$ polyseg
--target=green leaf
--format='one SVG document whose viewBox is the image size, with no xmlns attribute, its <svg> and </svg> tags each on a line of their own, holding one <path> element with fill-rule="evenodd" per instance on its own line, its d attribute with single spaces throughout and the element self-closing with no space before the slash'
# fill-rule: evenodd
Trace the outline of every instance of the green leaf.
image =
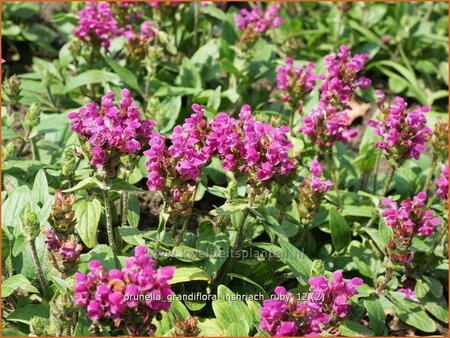
<svg viewBox="0 0 450 338">
<path fill-rule="evenodd" d="M 404 298 L 404 295 L 398 292 L 391 292 L 392 297 L 389 298 L 392 302 L 396 313 L 403 322 L 416 328 L 420 330 L 428 333 L 432 333 L 436 331 L 436 325 L 434 321 L 427 315 L 425 311 L 421 309 L 419 305 L 411 301 Z"/>
<path fill-rule="evenodd" d="M 193 262 L 203 260 L 209 257 L 208 253 L 205 252 L 188 246 L 182 245 L 173 248 L 171 257 L 172 257 L 184 262 Z"/>
<path fill-rule="evenodd" d="M 302 252 L 295 247 L 285 239 L 279 237 L 279 242 L 281 246 L 284 251 L 280 258 L 281 261 L 289 266 L 294 275 L 302 284 L 306 285 L 310 275 L 312 265 L 312 261 Z"/>
<path fill-rule="evenodd" d="M 39 202 L 43 205 L 46 203 L 50 196 L 49 191 L 49 186 L 45 172 L 42 168 L 41 170 L 39 170 L 34 180 L 34 182 L 32 192 L 32 196 L 34 200 L 37 204 Z"/>
<path fill-rule="evenodd" d="M 228 303 L 227 301 L 223 300 L 214 300 L 212 304 L 213 311 L 220 325 L 224 331 L 233 323 L 239 323 L 243 321 L 240 315 L 236 313 L 233 306 Z M 246 331 L 245 335 L 247 335 L 247 330 L 243 329 Z"/>
<path fill-rule="evenodd" d="M 334 248 L 338 252 L 342 250 L 350 243 L 351 237 L 351 233 L 350 228 L 347 222 L 343 216 L 334 208 L 330 208 L 329 224 L 330 226 L 332 242 Z"/>
<path fill-rule="evenodd" d="M 339 326 L 340 330 L 340 334 L 343 336 L 374 336 L 374 332 L 373 332 L 364 326 L 356 322 L 350 320 L 346 320 L 344 323 Z"/>
<path fill-rule="evenodd" d="M 238 322 L 233 322 L 225 328 L 225 335 L 229 337 L 240 337 L 247 336 L 248 334 L 246 328 Z"/>
<path fill-rule="evenodd" d="M 175 284 L 184 282 L 197 281 L 209 281 L 210 277 L 205 271 L 197 267 L 180 267 L 176 269 L 174 277 L 169 281 L 169 284 Z"/>
<path fill-rule="evenodd" d="M 6 317 L 7 320 L 13 322 L 19 322 L 24 323 L 29 325 L 31 320 L 34 316 L 45 318 L 49 318 L 49 306 L 46 304 L 28 304 L 27 306 L 21 307 L 17 309 Z"/>
<path fill-rule="evenodd" d="M 81 181 L 71 188 L 63 190 L 63 192 L 72 192 L 77 191 L 83 189 L 89 189 L 95 187 L 100 187 L 102 186 L 102 182 L 100 182 L 97 178 L 93 177 L 89 177 Z"/>
<path fill-rule="evenodd" d="M 198 89 L 202 88 L 202 82 L 200 74 L 198 68 L 186 57 L 182 59 L 179 76 L 176 81 L 176 84 L 182 87 L 194 88 Z"/>
<path fill-rule="evenodd" d="M 137 91 L 143 96 L 140 88 L 138 82 L 138 80 L 135 74 L 127 68 L 120 65 L 115 61 L 107 56 L 103 56 L 105 60 L 115 73 L 120 76 L 120 78 L 123 82 L 124 83 L 131 88 Z"/>
<path fill-rule="evenodd" d="M 7 199 L 3 202 L 2 209 L 2 221 L 1 223 L 3 227 L 10 225 L 18 224 L 20 222 L 19 217 L 25 205 L 30 201 L 30 197 L 31 193 L 28 187 L 25 185 L 20 187 L 9 195 Z"/>
<path fill-rule="evenodd" d="M 175 297 L 171 302 L 170 306 L 170 310 L 177 319 L 185 321 L 189 316 L 190 315 L 189 312 L 182 302 Z"/>
<path fill-rule="evenodd" d="M 130 226 L 134 227 L 138 227 L 140 218 L 140 203 L 138 197 L 135 195 L 129 195 L 128 200 L 128 210 L 127 219 Z"/>
<path fill-rule="evenodd" d="M 122 239 L 127 243 L 133 245 L 144 245 L 145 241 L 142 236 L 143 234 L 140 230 L 135 227 L 130 227 L 126 226 L 124 227 L 119 227 L 118 229 Z"/>
<path fill-rule="evenodd" d="M 214 337 L 225 336 L 224 331 L 221 327 L 218 320 L 214 318 L 215 319 L 211 319 L 207 318 L 208 319 L 199 319 L 199 323 L 198 326 L 201 330 L 200 334 L 201 336 L 210 337 Z"/>
<path fill-rule="evenodd" d="M 383 307 L 379 299 L 375 298 L 364 299 L 364 304 L 367 310 L 369 316 L 370 322 L 370 326 L 372 330 L 376 336 L 383 336 L 387 335 L 387 330 L 385 322 L 385 315 Z"/>
<path fill-rule="evenodd" d="M 175 96 L 173 97 L 169 97 L 164 100 L 161 104 L 161 109 L 164 113 L 164 125 L 161 130 L 162 135 L 163 134 L 171 132 L 179 116 L 182 104 L 182 100 L 181 96 Z"/>
<path fill-rule="evenodd" d="M 217 293 L 218 300 L 225 300 L 233 309 L 235 315 L 241 318 L 240 323 L 244 324 L 245 331 L 246 331 L 245 335 L 247 335 L 250 329 L 252 329 L 254 325 L 253 320 L 253 316 L 250 310 L 247 306 L 241 299 L 237 298 L 237 295 L 227 287 L 224 285 L 219 285 Z"/>
<path fill-rule="evenodd" d="M 48 277 L 50 280 L 62 290 L 69 290 L 70 285 L 69 284 L 68 282 L 63 279 L 53 275 L 49 274 Z"/>
<path fill-rule="evenodd" d="M 6 328 L 2 328 L 2 333 L 1 335 L 6 337 L 10 336 L 14 337 L 21 336 L 28 336 L 28 334 L 24 333 L 21 331 L 16 329 Z"/>
<path fill-rule="evenodd" d="M 20 275 L 14 275 L 11 277 L 7 279 L 2 282 L 2 297 L 7 297 L 11 295 L 12 293 L 18 289 L 20 289 L 27 292 L 34 293 L 39 293 L 39 290 L 31 284 L 31 283 L 27 278 L 22 275 L 18 274 Z"/>
<path fill-rule="evenodd" d="M 137 187 L 121 179 L 117 178 L 116 178 L 111 185 L 110 189 L 113 191 L 117 191 L 140 192 L 144 192 L 144 190 Z"/>
<path fill-rule="evenodd" d="M 64 89 L 64 93 L 67 93 L 79 87 L 92 84 L 109 82 L 113 83 L 117 83 L 120 81 L 120 77 L 113 73 L 102 70 L 98 70 L 94 69 L 95 70 L 89 70 L 74 77 L 69 80 L 66 84 Z"/>
<path fill-rule="evenodd" d="M 86 311 L 81 309 L 78 313 L 77 322 L 74 331 L 74 336 L 77 336 L 86 337 L 91 335 L 91 332 L 89 330 L 90 325 L 91 325 L 86 315 Z"/>
<path fill-rule="evenodd" d="M 47 117 L 43 118 L 38 125 L 33 128 L 31 132 L 29 137 L 32 138 L 39 134 L 46 134 L 55 133 L 64 130 L 70 122 L 70 120 L 66 114 L 54 114 L 50 115 L 47 115 Z"/>
<path fill-rule="evenodd" d="M 76 216 L 77 220 L 76 229 L 80 237 L 84 243 L 88 248 L 94 247 L 97 243 L 97 230 L 102 208 L 100 201 L 96 199 L 90 201 L 82 200 L 76 204 L 75 211 Z"/>
</svg>

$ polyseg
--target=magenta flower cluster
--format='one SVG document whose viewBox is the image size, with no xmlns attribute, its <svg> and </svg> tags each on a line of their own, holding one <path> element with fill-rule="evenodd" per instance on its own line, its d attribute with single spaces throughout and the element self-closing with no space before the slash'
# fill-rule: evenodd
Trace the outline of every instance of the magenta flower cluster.
<svg viewBox="0 0 450 338">
<path fill-rule="evenodd" d="M 139 32 L 136 32 L 132 25 L 127 25 L 123 34 L 126 39 L 131 42 L 136 42 L 140 44 L 140 45 L 144 45 L 148 44 L 156 38 L 157 30 L 157 26 L 152 22 L 147 20 L 140 25 Z"/>
<path fill-rule="evenodd" d="M 89 143 L 91 150 L 92 164 L 98 168 L 102 168 L 108 160 L 123 154 L 133 154 L 139 152 L 148 141 L 152 129 L 155 124 L 153 121 L 142 119 L 137 105 L 133 103 L 133 98 L 128 89 L 124 89 L 120 92 L 122 97 L 118 108 L 113 102 L 115 97 L 114 93 L 110 92 L 103 96 L 100 107 L 92 102 L 83 107 L 77 112 L 70 113 L 68 117 L 73 120 L 70 128 Z"/>
<path fill-rule="evenodd" d="M 44 228 L 42 231 L 45 237 L 45 244 L 47 249 L 52 252 L 58 255 L 63 263 L 76 263 L 78 260 L 81 252 L 83 248 L 81 244 L 74 240 L 70 239 L 64 240 L 60 240 L 52 228 Z"/>
<path fill-rule="evenodd" d="M 280 8 L 280 4 L 276 4 L 271 6 L 264 12 L 260 10 L 258 6 L 252 6 L 251 10 L 245 9 L 241 9 L 238 14 L 235 15 L 236 27 L 242 31 L 247 29 L 256 31 L 258 33 L 262 33 L 269 29 L 275 29 L 279 27 L 284 21 L 283 19 L 277 16 Z"/>
<path fill-rule="evenodd" d="M 324 180 L 326 181 L 321 180 L 323 172 L 323 169 L 319 162 L 315 159 L 311 162 L 310 167 L 311 176 L 310 179 L 306 178 L 305 180 L 309 185 L 311 189 L 314 193 L 322 194 L 329 190 L 333 186 L 333 182 L 329 180 Z"/>
<path fill-rule="evenodd" d="M 384 96 L 381 92 L 377 92 L 378 99 L 377 103 L 381 111 L 381 120 L 371 120 L 367 123 L 375 129 L 375 135 L 380 136 L 381 140 L 377 141 L 375 145 L 380 149 L 386 152 L 389 157 L 400 163 L 407 159 L 418 159 L 423 151 L 425 151 L 425 145 L 432 132 L 426 125 L 427 120 L 424 114 L 430 111 L 430 107 L 426 106 L 407 111 L 407 104 L 404 99 L 400 97 L 396 97 L 393 104 L 389 107 L 385 107 Z"/>
<path fill-rule="evenodd" d="M 340 49 L 336 56 L 329 55 L 325 57 L 326 67 L 327 73 L 319 76 L 323 81 L 320 88 L 320 99 L 318 105 L 312 110 L 310 115 L 304 119 L 304 123 L 300 130 L 319 146 L 331 146 L 337 141 L 347 142 L 357 135 L 357 131 L 349 129 L 350 119 L 346 111 L 350 109 L 348 104 L 353 94 L 357 88 L 365 89 L 372 83 L 368 79 L 358 74 L 364 69 L 364 64 L 368 59 L 368 54 L 357 54 L 352 56 L 347 46 L 343 45 Z"/>
<path fill-rule="evenodd" d="M 285 288 L 280 286 L 275 289 L 275 297 L 269 300 L 265 300 L 261 309 L 260 329 L 266 331 L 273 336 L 302 336 L 306 335 L 310 336 L 320 334 L 326 325 L 331 325 L 334 321 L 347 317 L 350 309 L 349 301 L 350 297 L 357 294 L 356 287 L 362 284 L 362 279 L 356 278 L 344 281 L 341 271 L 334 272 L 331 282 L 322 276 L 310 278 L 309 283 L 311 287 L 310 295 L 320 295 L 320 297 L 309 297 L 306 301 L 299 302 L 295 296 L 285 290 Z"/>
<path fill-rule="evenodd" d="M 445 165 L 442 170 L 442 174 L 440 177 L 435 180 L 435 182 L 438 188 L 435 192 L 445 205 L 446 204 L 448 200 L 449 182 L 449 169 L 448 165 Z"/>
<path fill-rule="evenodd" d="M 254 119 L 251 113 L 251 107 L 245 104 L 241 109 L 238 121 L 224 113 L 218 114 L 216 118 L 211 121 L 211 131 L 207 139 L 207 145 L 216 151 L 219 158 L 223 161 L 224 170 L 243 172 L 249 173 L 256 176 L 257 180 L 266 181 L 273 179 L 279 175 L 285 176 L 290 174 L 295 167 L 295 163 L 289 158 L 288 152 L 293 146 L 286 136 L 290 129 L 284 126 L 277 128 Z"/>
<path fill-rule="evenodd" d="M 393 229 L 393 237 L 387 242 L 386 253 L 392 263 L 409 264 L 413 257 L 413 253 L 409 252 L 409 248 L 415 235 L 429 237 L 433 235 L 435 227 L 439 226 L 441 223 L 432 210 L 425 210 L 425 202 L 427 197 L 424 192 L 421 192 L 414 197 L 403 200 L 399 206 L 389 198 L 384 198 L 382 201 L 383 210 L 382 215 L 387 225 Z"/>
<path fill-rule="evenodd" d="M 194 181 L 198 179 L 202 167 L 209 162 L 212 156 L 216 155 L 221 159 L 225 170 L 249 173 L 261 181 L 267 181 L 274 178 L 278 175 L 289 175 L 295 167 L 295 163 L 289 159 L 288 152 L 292 145 L 285 135 L 288 131 L 287 127 L 276 128 L 259 121 L 255 121 L 251 114 L 251 109 L 250 105 L 244 105 L 237 120 L 224 113 L 220 113 L 209 123 L 204 117 L 203 111 L 199 105 L 194 104 L 192 108 L 195 113 L 188 118 L 183 125 L 175 127 L 171 139 L 171 145 L 167 148 L 164 137 L 157 133 L 152 133 L 150 143 L 150 149 L 143 153 L 147 156 L 148 184 L 149 190 L 160 190 L 163 185 L 163 178 L 169 167 L 175 166 L 178 175 L 186 181 Z"/>
<path fill-rule="evenodd" d="M 170 139 L 171 144 L 168 148 L 166 145 L 166 137 L 154 131 L 151 135 L 149 144 L 151 148 L 143 153 L 147 156 L 147 164 L 148 178 L 147 185 L 150 190 L 160 190 L 163 186 L 163 180 L 172 166 L 175 169 L 180 179 L 186 181 L 196 181 L 200 175 L 201 167 L 207 163 L 211 158 L 213 151 L 210 147 L 205 146 L 205 141 L 207 129 L 207 122 L 205 118 L 203 109 L 195 103 L 192 107 L 194 112 L 190 117 L 186 119 L 183 125 L 176 126 Z"/>
<path fill-rule="evenodd" d="M 97 2 L 92 1 L 87 2 L 86 7 L 79 12 L 78 27 L 73 30 L 73 33 L 82 40 L 92 42 L 90 43 L 98 42 L 103 48 L 108 49 L 113 38 L 122 35 L 123 30 L 119 28 L 116 20 L 113 14 L 109 3 L 105 2 Z"/>
<path fill-rule="evenodd" d="M 440 220 L 434 216 L 434 212 L 431 210 L 425 210 L 427 195 L 423 192 L 419 192 L 415 197 L 403 200 L 399 206 L 389 198 L 384 198 L 382 201 L 382 205 L 384 209 L 382 213 L 387 225 L 393 228 L 395 234 L 403 238 L 408 238 L 414 235 L 425 236 L 429 237 L 433 235 L 435 227 L 440 225 Z"/>
<path fill-rule="evenodd" d="M 155 327 L 151 323 L 154 316 L 162 311 L 168 311 L 170 306 L 169 297 L 174 294 L 168 282 L 174 277 L 175 267 L 168 266 L 155 269 L 155 261 L 148 256 L 148 249 L 144 246 L 136 246 L 134 257 L 128 258 L 121 270 L 115 269 L 106 272 L 101 263 L 96 260 L 89 262 L 89 270 L 87 274 L 75 273 L 74 296 L 74 303 L 86 309 L 87 317 L 92 321 L 96 322 L 104 320 L 115 320 L 116 325 L 122 323 L 126 325 L 133 322 L 132 326 L 127 326 L 127 331 L 135 335 L 143 334 L 143 328 L 149 336 L 154 333 Z"/>
<path fill-rule="evenodd" d="M 313 71 L 315 65 L 314 63 L 310 63 L 303 67 L 295 66 L 292 58 L 289 57 L 285 59 L 285 65 L 277 69 L 277 74 L 276 78 L 277 82 L 277 87 L 282 93 L 282 101 L 298 105 L 300 100 L 303 101 L 310 92 L 314 89 L 316 82 L 316 76 Z"/>
</svg>

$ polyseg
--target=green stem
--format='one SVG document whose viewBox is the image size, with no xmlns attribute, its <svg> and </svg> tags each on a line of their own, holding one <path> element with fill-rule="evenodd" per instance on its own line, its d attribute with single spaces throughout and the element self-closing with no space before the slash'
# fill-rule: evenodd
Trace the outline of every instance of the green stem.
<svg viewBox="0 0 450 338">
<path fill-rule="evenodd" d="M 49 99 L 52 104 L 53 108 L 59 113 L 60 111 L 57 104 L 55 99 L 51 91 L 51 90 L 50 86 L 46 86 L 46 88 L 47 94 Z"/>
<path fill-rule="evenodd" d="M 180 244 L 183 238 L 184 233 L 186 230 L 190 219 L 190 215 L 184 219 L 182 227 L 178 235 L 176 243 L 177 247 Z M 197 182 L 195 186 L 195 190 L 193 191 L 192 196 L 190 202 L 192 207 L 193 207 L 195 200 L 196 195 L 200 182 Z"/>
<path fill-rule="evenodd" d="M 189 218 L 186 218 L 183 222 L 182 228 L 181 228 L 180 232 L 179 232 L 177 237 L 176 246 L 179 246 L 181 244 L 183 237 L 184 234 L 187 228 L 187 226 L 189 222 Z"/>
<path fill-rule="evenodd" d="M 48 285 L 47 284 L 42 267 L 40 263 L 36 248 L 35 239 L 30 240 L 30 246 L 32 255 L 32 259 L 34 264 L 37 271 L 38 277 L 43 292 L 44 294 L 47 290 Z"/>
<path fill-rule="evenodd" d="M 391 169 L 390 172 L 389 172 L 385 182 L 384 185 L 379 204 L 380 204 L 382 199 L 386 196 L 393 178 L 397 167 L 396 165 L 391 165 Z M 376 207 L 372 214 L 372 216 L 368 223 L 367 223 L 366 227 L 371 227 L 373 223 L 374 223 L 378 212 Z"/>
<path fill-rule="evenodd" d="M 377 295 L 380 295 L 382 291 L 383 291 L 385 287 L 392 278 L 394 274 L 394 270 L 388 267 L 385 275 L 382 281 L 376 290 Z"/>
<path fill-rule="evenodd" d="M 372 192 L 375 196 L 377 190 L 378 176 L 379 169 L 381 157 L 381 152 L 379 151 L 377 151 L 377 155 L 375 168 L 373 184 L 372 191 Z"/>
<path fill-rule="evenodd" d="M 128 213 L 128 205 L 129 195 L 128 191 L 123 191 L 122 193 L 121 200 L 122 208 L 121 223 L 121 227 L 124 227 L 128 225 L 128 219 L 127 221 Z"/>
<path fill-rule="evenodd" d="M 431 181 L 433 177 L 435 169 L 437 164 L 438 156 L 435 154 L 433 154 L 433 156 L 430 170 L 428 173 L 424 186 L 423 190 L 426 194 L 427 193 L 430 186 Z"/>
<path fill-rule="evenodd" d="M 112 249 L 113 253 L 116 255 L 118 254 L 116 244 L 114 237 L 114 231 L 112 221 L 112 215 L 110 203 L 108 196 L 109 188 L 106 177 L 104 177 L 104 182 L 105 186 L 103 190 L 104 204 L 105 208 L 105 212 L 106 224 L 108 240 L 109 244 Z"/>
<path fill-rule="evenodd" d="M 164 238 L 165 231 L 167 223 L 168 218 L 167 215 L 167 206 L 165 202 L 162 206 L 162 209 L 159 215 L 159 222 L 156 237 L 156 241 L 155 245 L 154 254 L 156 260 L 159 256 L 159 249 Z"/>
<path fill-rule="evenodd" d="M 381 198 L 387 197 L 386 196 L 388 191 L 396 170 L 397 168 L 397 166 L 395 165 L 391 165 L 391 169 L 387 177 L 382 191 Z"/>
<path fill-rule="evenodd" d="M 227 275 L 231 268 L 232 264 L 235 260 L 237 254 L 240 250 L 244 241 L 244 228 L 246 220 L 250 213 L 255 197 L 254 192 L 250 192 L 249 197 L 248 203 L 245 209 L 243 210 L 242 217 L 238 225 L 238 229 L 237 231 L 235 240 L 229 256 L 223 266 L 221 270 L 218 274 L 213 282 L 215 285 L 219 285 L 224 279 Z"/>
<path fill-rule="evenodd" d="M 124 191 L 126 190 L 122 191 L 121 202 L 121 227 L 124 227 L 128 225 L 128 205 L 129 195 L 128 191 Z M 127 183 L 129 174 L 127 171 L 124 176 L 125 183 L 126 181 Z"/>
<path fill-rule="evenodd" d="M 328 150 L 327 154 L 327 158 L 330 172 L 331 172 L 334 187 L 336 195 L 337 203 L 338 208 L 341 208 L 342 204 L 339 187 L 339 173 L 334 164 L 333 153 L 333 149 L 331 146 Z"/>
</svg>

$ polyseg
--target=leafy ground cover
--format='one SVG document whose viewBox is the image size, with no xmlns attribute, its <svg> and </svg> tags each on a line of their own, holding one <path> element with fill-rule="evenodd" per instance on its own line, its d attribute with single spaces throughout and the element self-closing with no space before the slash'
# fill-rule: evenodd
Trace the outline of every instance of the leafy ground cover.
<svg viewBox="0 0 450 338">
<path fill-rule="evenodd" d="M 446 335 L 448 322 L 448 110 L 448 19 L 446 3 L 333 3 L 151 2 L 2 3 L 2 333 L 6 336 L 105 336 L 109 335 L 160 336 Z"/>
</svg>

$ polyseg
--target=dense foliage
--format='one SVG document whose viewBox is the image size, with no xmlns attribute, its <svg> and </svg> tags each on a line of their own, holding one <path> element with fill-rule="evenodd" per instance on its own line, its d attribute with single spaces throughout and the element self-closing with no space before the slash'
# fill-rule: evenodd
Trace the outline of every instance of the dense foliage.
<svg viewBox="0 0 450 338">
<path fill-rule="evenodd" d="M 190 336 L 417 335 L 447 334 L 448 319 L 448 122 L 448 20 L 446 3 L 284 3 L 150 2 L 2 3 L 2 334 L 7 335 L 65 336 L 74 335 Z"/>
</svg>

